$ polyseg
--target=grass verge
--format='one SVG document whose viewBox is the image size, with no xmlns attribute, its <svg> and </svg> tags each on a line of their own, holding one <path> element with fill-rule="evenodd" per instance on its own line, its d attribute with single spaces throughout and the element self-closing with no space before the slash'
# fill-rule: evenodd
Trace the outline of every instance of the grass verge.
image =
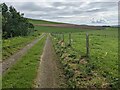
<svg viewBox="0 0 120 90">
<path fill-rule="evenodd" d="M 69 46 L 69 33 L 64 33 L 64 43 L 62 34 L 54 33 L 51 34 L 55 37 L 53 37 L 54 44 L 56 52 L 60 58 L 60 62 L 62 63 L 68 83 L 68 87 L 73 88 L 110 88 L 114 89 L 115 88 L 117 90 L 119 77 L 118 72 L 118 36 L 117 32 L 118 32 L 117 28 L 108 28 L 107 30 L 101 31 L 103 30 L 97 31 L 83 31 L 76 33 L 71 33 L 71 46 Z M 90 50 L 89 58 L 86 57 L 86 33 L 89 33 L 89 38 L 90 44 L 89 42 Z"/>
<path fill-rule="evenodd" d="M 9 70 L 8 71 L 4 76 L 3 74 L 2 83 L 2 87 L 3 89 L 8 88 L 32 88 L 32 85 L 34 81 L 35 76 L 36 77 L 38 65 L 39 65 L 40 57 L 41 54 L 43 49 L 46 37 L 43 38 L 35 45 L 30 49 L 26 55 L 21 58 L 21 60 L 20 60 Z"/>
<path fill-rule="evenodd" d="M 3 39 L 2 42 L 3 46 L 2 44 L 2 60 L 5 60 L 15 53 L 19 50 L 21 49 L 26 45 L 31 42 L 35 39 L 39 37 L 37 36 L 41 36 L 40 35 L 39 31 L 36 31 L 33 35 L 21 37 L 16 37 L 8 39 Z"/>
</svg>

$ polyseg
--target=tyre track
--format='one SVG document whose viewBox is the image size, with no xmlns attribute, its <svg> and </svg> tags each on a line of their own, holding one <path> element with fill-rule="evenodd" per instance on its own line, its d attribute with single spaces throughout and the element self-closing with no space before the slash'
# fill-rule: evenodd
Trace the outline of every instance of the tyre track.
<svg viewBox="0 0 120 90">
<path fill-rule="evenodd" d="M 55 51 L 53 47 L 52 42 L 50 36 L 48 36 L 46 42 L 43 53 L 41 59 L 38 70 L 38 74 L 35 80 L 35 84 L 34 87 L 37 88 L 60 88 L 63 83 L 65 83 L 64 80 L 64 79 L 62 75 L 63 74 L 60 69 L 59 66 L 59 64 L 57 62 L 58 59 L 57 59 Z"/>
<path fill-rule="evenodd" d="M 11 56 L 11 57 L 6 60 L 5 59 L 2 63 L 2 72 L 0 73 L 4 74 L 11 66 L 12 68 L 12 64 L 13 66 L 20 58 L 26 54 L 29 49 L 33 46 L 45 36 L 47 34 L 42 34 L 40 37 L 27 45 L 22 49 L 16 53 Z"/>
</svg>

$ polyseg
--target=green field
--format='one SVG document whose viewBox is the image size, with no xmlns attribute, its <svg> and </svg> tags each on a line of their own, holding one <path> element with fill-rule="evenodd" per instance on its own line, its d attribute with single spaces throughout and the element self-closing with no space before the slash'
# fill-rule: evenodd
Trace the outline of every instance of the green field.
<svg viewBox="0 0 120 90">
<path fill-rule="evenodd" d="M 5 88 L 26 88 L 28 90 L 27 88 L 32 88 L 34 84 L 34 79 L 36 78 L 38 66 L 40 61 L 40 59 L 43 49 L 46 38 L 45 36 L 44 38 L 41 39 L 43 40 L 41 40 L 34 46 L 29 50 L 27 54 L 22 57 L 15 65 L 13 65 L 11 69 L 6 72 L 3 76 L 2 81 L 2 87 Z"/>
<path fill-rule="evenodd" d="M 60 29 L 60 27 L 56 27 L 44 26 L 35 26 L 36 31 L 37 30 L 40 30 L 42 32 L 46 32 L 50 33 L 55 32 L 78 32 L 84 29 L 76 28 L 65 28 L 61 27 Z"/>
<path fill-rule="evenodd" d="M 17 37 L 3 40 L 3 60 L 7 58 L 29 43 L 33 40 L 37 38 L 42 32 L 51 33 L 54 46 L 54 47 L 64 71 L 64 74 L 66 78 L 67 84 L 69 88 L 109 88 L 107 87 L 117 88 L 118 80 L 118 30 L 119 29 L 110 27 L 111 28 L 106 28 L 103 30 L 95 30 L 76 28 L 63 28 L 55 27 L 39 26 L 35 26 L 35 28 L 36 32 L 30 36 L 24 37 Z M 45 39 L 47 38 L 43 38 L 43 39 L 30 49 L 26 55 L 24 56 L 9 70 L 7 72 L 3 77 L 3 88 L 28 88 L 33 87 L 35 76 L 36 78 L 36 72 L 38 67 L 39 61 L 44 45 Z M 29 19 L 31 23 L 36 24 L 58 24 L 55 22 L 51 22 L 40 20 L 35 20 Z M 89 35 L 89 48 L 90 52 L 89 57 L 86 57 L 86 33 L 90 34 Z M 69 45 L 69 33 L 71 33 L 71 45 Z M 63 39 L 63 34 L 64 36 L 64 42 Z"/>
<path fill-rule="evenodd" d="M 85 29 L 77 28 L 73 28 L 69 27 L 71 28 L 67 27 L 66 28 L 64 27 L 58 27 L 44 26 L 37 26 L 35 25 L 35 30 L 39 30 L 41 32 L 49 32 L 47 33 L 56 32 L 78 32 L 82 30 L 88 31 L 88 30 L 92 31 L 89 29 Z M 53 22 L 41 20 L 37 20 L 29 19 L 29 20 L 32 24 L 62 24 L 64 23 Z"/>
<path fill-rule="evenodd" d="M 69 33 L 64 33 L 64 42 L 62 42 L 63 38 L 63 35 L 61 34 L 57 34 L 53 33 L 53 39 L 56 51 L 56 52 L 61 58 L 61 64 L 62 64 L 65 71 L 65 74 L 68 80 L 68 83 L 69 87 L 82 87 L 80 88 L 91 87 L 104 88 L 108 87 L 117 88 L 118 78 L 118 32 L 117 28 L 107 28 L 104 30 L 82 30 L 79 32 L 75 33 L 71 33 L 71 46 L 69 46 Z M 89 35 L 89 45 L 90 53 L 89 58 L 85 57 L 86 55 L 86 33 L 90 34 Z"/>
<path fill-rule="evenodd" d="M 97 30 L 83 29 L 85 30 L 78 28 L 67 28 L 51 27 L 39 26 L 35 26 L 35 29 L 39 30 L 42 32 L 48 32 L 52 33 L 53 37 L 54 44 L 55 46 L 56 52 L 61 58 L 61 62 L 65 71 L 65 74 L 68 79 L 68 83 L 69 87 L 82 87 L 80 88 L 89 87 L 95 87 L 104 88 L 108 87 L 117 88 L 118 78 L 118 30 L 119 29 L 110 27 L 103 30 Z M 89 58 L 87 58 L 85 57 L 86 53 L 86 33 L 90 34 L 89 35 L 90 53 Z M 71 47 L 67 46 L 69 43 L 69 36 L 68 38 L 69 32 L 71 32 Z M 63 36 L 59 33 L 64 33 L 64 42 L 62 42 Z"/>
<path fill-rule="evenodd" d="M 29 19 L 29 23 L 30 22 L 33 24 L 62 24 L 58 22 L 53 22 L 42 20 Z"/>
<path fill-rule="evenodd" d="M 117 2 L 113 2 L 105 3 L 101 0 L 94 2 L 90 0 L 86 2 L 67 2 L 67 0 L 56 1 L 54 0 L 51 2 L 45 0 L 38 3 L 36 1 L 30 2 L 21 2 L 23 3 L 15 2 L 8 2 L 4 0 L 1 0 L 0 9 L 0 35 L 1 39 L 0 41 L 1 45 L 1 49 L 0 62 L 1 70 L 0 68 L 1 73 L 0 77 L 1 85 L 0 89 L 5 90 L 15 90 L 19 89 L 23 90 L 48 89 L 64 89 L 97 90 L 120 90 L 119 84 L 120 86 L 119 63 L 119 55 L 120 57 L 119 50 L 119 36 L 118 32 L 119 26 L 117 22 L 119 22 L 117 13 L 118 11 L 118 6 Z"/>
</svg>

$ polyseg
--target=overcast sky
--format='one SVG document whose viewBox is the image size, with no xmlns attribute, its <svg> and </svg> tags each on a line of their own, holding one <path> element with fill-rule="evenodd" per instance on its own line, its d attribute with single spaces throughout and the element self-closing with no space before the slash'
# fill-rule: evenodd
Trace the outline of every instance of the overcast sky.
<svg viewBox="0 0 120 90">
<path fill-rule="evenodd" d="M 5 3 L 10 6 L 11 5 L 15 7 L 18 11 L 25 14 L 25 17 L 36 19 L 39 19 L 53 21 L 69 23 L 76 24 L 80 24 L 97 25 L 117 25 L 118 23 L 118 0 L 94 0 L 94 3 L 93 0 L 86 0 L 86 2 L 84 2 L 85 0 L 66 0 L 22 0 L 18 2 L 17 0 L 13 0 L 10 2 L 11 0 L 2 0 L 0 1 L 1 3 L 5 2 Z"/>
</svg>

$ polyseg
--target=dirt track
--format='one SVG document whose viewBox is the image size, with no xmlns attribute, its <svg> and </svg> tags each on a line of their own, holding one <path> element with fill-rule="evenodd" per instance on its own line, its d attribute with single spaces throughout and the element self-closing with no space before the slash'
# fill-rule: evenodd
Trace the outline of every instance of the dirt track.
<svg viewBox="0 0 120 90">
<path fill-rule="evenodd" d="M 35 86 L 33 87 L 38 88 L 57 88 L 64 87 L 63 83 L 65 83 L 64 75 L 63 74 L 61 68 L 60 70 L 60 65 L 59 65 L 57 60 L 58 60 L 56 56 L 55 51 L 53 47 L 52 42 L 50 36 L 47 37 L 49 38 L 47 38 L 43 53 L 41 58 L 40 63 L 38 70 L 38 74 L 37 77 L 35 81 Z"/>
<path fill-rule="evenodd" d="M 42 35 L 37 39 L 32 42 L 26 46 L 18 52 L 13 55 L 8 59 L 2 62 L 2 74 L 3 74 L 14 64 L 24 55 L 26 54 L 29 49 L 33 46 L 46 35 L 44 34 Z"/>
</svg>

